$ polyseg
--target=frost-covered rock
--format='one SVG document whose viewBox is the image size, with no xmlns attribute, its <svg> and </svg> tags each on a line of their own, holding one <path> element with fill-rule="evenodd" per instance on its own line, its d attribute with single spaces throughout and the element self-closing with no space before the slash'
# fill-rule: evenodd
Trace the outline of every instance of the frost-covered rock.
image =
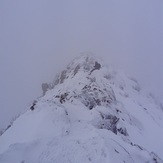
<svg viewBox="0 0 163 163">
<path fill-rule="evenodd" d="M 163 143 L 162 139 L 163 135 L 163 112 L 162 105 L 158 102 L 156 102 L 155 98 L 146 94 L 135 79 L 127 76 L 122 72 L 114 70 L 105 66 L 101 60 L 94 57 L 91 55 L 85 54 L 73 60 L 61 73 L 55 77 L 54 81 L 48 84 L 44 83 L 42 86 L 43 90 L 43 96 L 34 101 L 27 111 L 15 120 L 11 126 L 4 131 L 0 138 L 0 162 L 5 163 L 69 163 L 102 163 L 163 163 Z"/>
</svg>

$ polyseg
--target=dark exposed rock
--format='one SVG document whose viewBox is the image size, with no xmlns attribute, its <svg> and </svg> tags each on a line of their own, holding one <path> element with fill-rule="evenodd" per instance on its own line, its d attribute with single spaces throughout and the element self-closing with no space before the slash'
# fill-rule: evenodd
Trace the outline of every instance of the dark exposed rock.
<svg viewBox="0 0 163 163">
<path fill-rule="evenodd" d="M 35 104 L 33 105 L 29 108 L 33 111 L 35 108 L 34 109 Z"/>
<path fill-rule="evenodd" d="M 13 122 L 11 122 L 6 128 L 0 131 L 0 136 L 5 132 L 12 126 Z"/>
<path fill-rule="evenodd" d="M 81 99 L 81 102 L 90 109 L 91 109 L 97 106 L 103 105 L 107 106 L 110 105 L 110 104 L 115 102 L 116 100 L 114 93 L 112 89 L 108 90 L 109 89 L 100 90 L 96 84 L 97 83 L 93 82 L 89 85 L 85 85 L 82 89 L 82 92 L 79 94 L 78 99 Z"/>
<path fill-rule="evenodd" d="M 65 70 L 63 71 L 62 72 L 60 78 L 60 83 L 63 83 L 66 78 L 66 72 L 68 71 Z"/>
<path fill-rule="evenodd" d="M 65 94 L 61 94 L 59 97 L 60 99 L 60 103 L 61 103 L 65 102 L 68 95 L 68 93 L 63 93 Z"/>
<path fill-rule="evenodd" d="M 95 62 L 95 64 L 94 69 L 98 69 L 98 71 L 101 67 L 101 64 L 100 64 L 97 62 Z"/>
<path fill-rule="evenodd" d="M 116 153 L 120 153 L 115 149 L 114 149 Z"/>
<path fill-rule="evenodd" d="M 116 109 L 117 114 L 118 113 L 120 113 L 122 112 L 118 109 Z"/>
<path fill-rule="evenodd" d="M 128 135 L 127 129 L 123 127 L 124 128 L 118 128 L 118 132 L 123 135 L 125 136 L 129 136 Z"/>
<path fill-rule="evenodd" d="M 78 64 L 74 70 L 74 76 L 77 74 L 80 68 L 80 64 L 79 66 Z"/>
<path fill-rule="evenodd" d="M 115 134 L 117 134 L 117 125 L 119 120 L 120 119 L 115 116 L 110 114 L 108 115 L 107 115 L 100 113 L 100 114 L 102 118 L 102 119 L 97 126 L 97 128 L 102 129 L 106 129 L 111 131 Z"/>
<path fill-rule="evenodd" d="M 35 108 L 35 104 L 36 106 L 37 101 L 34 101 L 31 107 L 29 108 L 33 111 Z"/>
<path fill-rule="evenodd" d="M 90 74 L 95 70 L 99 70 L 101 68 L 101 64 L 99 64 L 96 60 L 94 67 L 91 71 Z"/>
</svg>

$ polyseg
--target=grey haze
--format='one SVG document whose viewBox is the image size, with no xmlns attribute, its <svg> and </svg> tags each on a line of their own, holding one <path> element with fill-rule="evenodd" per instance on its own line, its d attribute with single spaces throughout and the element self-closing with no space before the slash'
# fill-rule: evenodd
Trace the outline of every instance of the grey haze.
<svg viewBox="0 0 163 163">
<path fill-rule="evenodd" d="M 162 0 L 85 0 L 25 0 L 1 0 L 0 3 L 0 128 L 10 121 L 13 116 L 30 104 L 33 99 L 41 94 L 41 88 L 40 86 L 42 82 L 50 81 L 54 78 L 55 74 L 63 68 L 76 56 L 83 51 L 89 51 L 104 59 L 106 63 L 118 69 L 122 69 L 129 74 L 137 78 L 142 86 L 146 89 L 153 92 L 159 98 L 163 101 L 163 62 L 162 39 L 163 7 Z"/>
</svg>

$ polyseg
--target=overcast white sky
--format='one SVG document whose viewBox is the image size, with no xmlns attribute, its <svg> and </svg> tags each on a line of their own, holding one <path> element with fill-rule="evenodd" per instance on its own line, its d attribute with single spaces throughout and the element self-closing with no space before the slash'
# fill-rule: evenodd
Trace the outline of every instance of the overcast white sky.
<svg viewBox="0 0 163 163">
<path fill-rule="evenodd" d="M 163 47 L 162 33 L 163 27 L 162 25 L 163 21 L 162 15 L 163 7 L 162 0 L 13 0 L 0 0 L 0 128 L 7 122 L 19 111 L 23 109 L 36 97 L 41 94 L 41 83 L 52 80 L 57 72 L 82 51 L 90 51 L 101 57 L 110 65 L 118 69 L 122 69 L 133 76 L 137 78 L 142 86 L 150 91 L 154 92 L 156 96 L 163 100 Z"/>
</svg>

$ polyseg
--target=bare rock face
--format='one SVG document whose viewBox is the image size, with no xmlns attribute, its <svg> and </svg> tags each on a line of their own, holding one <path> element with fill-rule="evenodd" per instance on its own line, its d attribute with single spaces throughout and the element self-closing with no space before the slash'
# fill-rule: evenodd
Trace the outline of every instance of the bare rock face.
<svg viewBox="0 0 163 163">
<path fill-rule="evenodd" d="M 97 126 L 97 128 L 102 129 L 106 129 L 111 131 L 115 134 L 117 134 L 118 128 L 117 130 L 117 125 L 119 120 L 120 119 L 115 116 L 110 114 L 109 115 L 105 115 L 101 113 L 101 116 L 102 118 L 100 122 Z"/>
<path fill-rule="evenodd" d="M 83 87 L 81 92 L 79 96 L 78 96 L 84 104 L 86 106 L 90 109 L 92 109 L 97 106 L 102 106 L 100 105 L 108 106 L 113 103 L 117 101 L 116 100 L 114 92 L 111 88 L 107 89 L 102 89 L 97 86 L 96 83 L 91 83 L 90 85 L 86 85 Z"/>
<path fill-rule="evenodd" d="M 95 70 L 99 70 L 101 68 L 101 64 L 96 61 L 94 67 L 91 71 L 90 74 Z"/>
</svg>

